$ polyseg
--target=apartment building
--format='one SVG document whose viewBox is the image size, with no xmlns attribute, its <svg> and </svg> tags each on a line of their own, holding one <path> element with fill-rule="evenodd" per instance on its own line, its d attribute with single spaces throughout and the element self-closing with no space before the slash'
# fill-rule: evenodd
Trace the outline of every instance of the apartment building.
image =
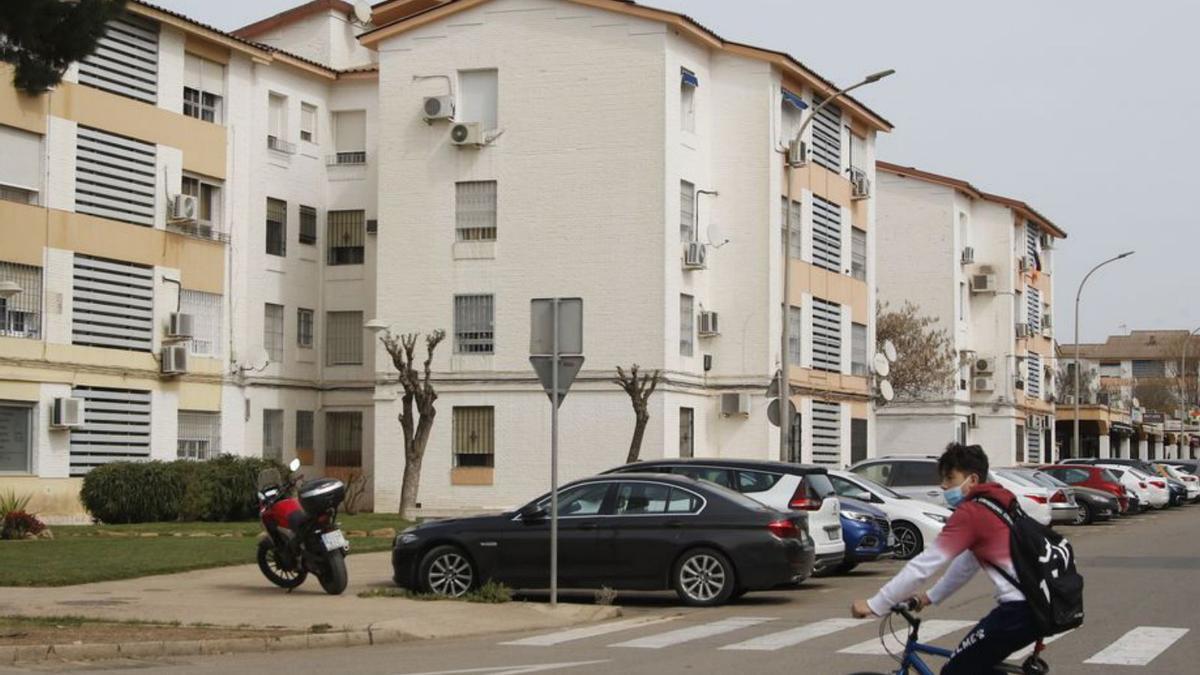
<svg viewBox="0 0 1200 675">
<path fill-rule="evenodd" d="M 950 333 L 959 361 L 953 389 L 918 400 L 897 400 L 877 410 L 879 454 L 934 454 L 952 440 L 981 444 L 996 465 L 1050 460 L 1054 456 L 1055 368 L 1053 313 L 1055 247 L 1067 234 L 1023 201 L 984 192 L 967 181 L 878 161 L 879 249 L 877 260 L 880 299 L 896 310 L 908 300 Z"/>
</svg>

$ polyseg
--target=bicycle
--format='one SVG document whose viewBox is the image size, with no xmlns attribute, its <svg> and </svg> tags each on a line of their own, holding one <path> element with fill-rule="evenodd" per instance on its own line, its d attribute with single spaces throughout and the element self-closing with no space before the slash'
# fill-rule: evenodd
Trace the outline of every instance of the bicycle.
<svg viewBox="0 0 1200 675">
<path fill-rule="evenodd" d="M 888 673 L 861 672 L 853 675 L 908 675 L 911 671 L 921 675 L 935 675 L 933 670 L 921 659 L 922 654 L 936 656 L 948 659 L 954 651 L 919 642 L 919 631 L 921 620 L 912 614 L 919 609 L 916 599 L 910 599 L 893 607 L 888 615 L 880 622 L 880 641 L 884 641 L 884 631 L 895 634 L 892 625 L 893 616 L 899 614 L 908 622 L 909 628 L 905 649 L 899 657 L 889 651 L 888 654 L 897 660 L 900 665 L 899 669 Z M 1049 665 L 1039 656 L 1045 648 L 1043 641 L 1039 639 L 1036 643 L 1032 654 L 1021 663 L 1005 661 L 995 667 L 999 672 L 1023 675 L 1044 675 L 1049 673 Z"/>
</svg>

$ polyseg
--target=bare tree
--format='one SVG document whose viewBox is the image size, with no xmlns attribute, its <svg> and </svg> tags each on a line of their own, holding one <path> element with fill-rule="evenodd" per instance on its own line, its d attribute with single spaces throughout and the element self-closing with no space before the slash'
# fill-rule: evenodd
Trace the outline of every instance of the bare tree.
<svg viewBox="0 0 1200 675">
<path fill-rule="evenodd" d="M 402 482 L 399 515 L 406 518 L 416 504 L 423 458 L 436 413 L 435 404 L 438 396 L 431 382 L 431 366 L 433 355 L 437 347 L 445 339 L 445 330 L 437 329 L 425 336 L 426 353 L 420 372 L 416 369 L 415 362 L 416 345 L 421 336 L 417 332 L 394 336 L 389 329 L 380 338 L 399 374 L 399 381 L 404 391 L 398 418 L 402 429 L 404 440 L 405 466 Z"/>
<path fill-rule="evenodd" d="M 1179 407 L 1179 389 L 1176 383 L 1167 378 L 1144 378 L 1136 380 L 1133 390 L 1133 394 L 1138 400 L 1141 407 L 1150 411 L 1160 412 L 1168 416 L 1174 415 Z"/>
<path fill-rule="evenodd" d="M 881 345 L 889 339 L 894 345 L 899 356 L 887 378 L 892 385 L 898 399 L 919 400 L 939 397 L 953 390 L 955 376 L 958 370 L 957 358 L 952 337 L 947 329 L 938 327 L 938 318 L 920 315 L 918 306 L 906 301 L 900 309 L 892 310 L 886 302 L 877 307 L 876 341 Z"/>
<path fill-rule="evenodd" d="M 648 400 L 661 380 L 661 371 L 656 369 L 650 373 L 639 376 L 639 368 L 638 364 L 633 364 L 627 373 L 620 365 L 616 367 L 617 377 L 613 382 L 619 386 L 629 395 L 635 415 L 635 425 L 626 462 L 631 463 L 638 460 L 646 427 L 650 418 L 648 407 Z"/>
</svg>

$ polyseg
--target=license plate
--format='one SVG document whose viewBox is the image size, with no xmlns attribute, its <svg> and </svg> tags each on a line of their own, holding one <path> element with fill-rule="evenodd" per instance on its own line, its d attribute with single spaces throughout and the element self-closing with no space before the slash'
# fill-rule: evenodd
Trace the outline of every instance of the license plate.
<svg viewBox="0 0 1200 675">
<path fill-rule="evenodd" d="M 322 541 L 326 549 L 330 551 L 346 547 L 347 542 L 343 534 L 340 530 L 335 530 L 322 534 Z"/>
<path fill-rule="evenodd" d="M 829 527 L 825 530 L 830 541 L 836 541 L 841 539 L 841 531 L 840 527 Z"/>
</svg>

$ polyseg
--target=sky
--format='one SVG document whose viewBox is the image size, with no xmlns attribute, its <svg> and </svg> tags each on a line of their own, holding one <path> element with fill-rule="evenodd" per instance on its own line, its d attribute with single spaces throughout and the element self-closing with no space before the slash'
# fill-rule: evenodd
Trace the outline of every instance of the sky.
<svg viewBox="0 0 1200 675">
<path fill-rule="evenodd" d="M 1200 23 L 1200 4 L 1190 0 L 1149 0 L 1139 3 L 1116 0 L 1007 0 L 1000 2 L 857 0 L 853 3 L 788 0 L 645 0 L 643 4 L 684 12 L 727 39 L 788 52 L 824 77 L 844 85 L 883 68 L 895 68 L 898 74 L 856 92 L 857 97 L 897 127 L 878 141 L 878 158 L 967 180 L 983 190 L 1026 201 L 1069 234 L 1057 247 L 1054 278 L 1056 335 L 1061 343 L 1073 342 L 1073 301 L 1079 282 L 1092 266 L 1125 250 L 1137 253 L 1097 272 L 1088 282 L 1081 302 L 1080 337 L 1090 343 L 1134 329 L 1200 328 L 1200 211 L 1193 200 L 1200 194 L 1200 137 L 1189 127 L 1200 109 L 1200 79 L 1194 72 L 1200 53 L 1194 27 Z M 303 0 L 150 0 L 228 31 L 298 4 Z"/>
</svg>

